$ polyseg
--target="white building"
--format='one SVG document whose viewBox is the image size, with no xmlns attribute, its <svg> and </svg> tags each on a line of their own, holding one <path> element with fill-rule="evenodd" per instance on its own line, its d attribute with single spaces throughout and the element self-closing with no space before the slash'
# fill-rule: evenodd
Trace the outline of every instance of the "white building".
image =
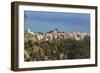
<svg viewBox="0 0 100 73">
<path fill-rule="evenodd" d="M 30 28 L 28 28 L 28 32 L 30 32 Z"/>
</svg>

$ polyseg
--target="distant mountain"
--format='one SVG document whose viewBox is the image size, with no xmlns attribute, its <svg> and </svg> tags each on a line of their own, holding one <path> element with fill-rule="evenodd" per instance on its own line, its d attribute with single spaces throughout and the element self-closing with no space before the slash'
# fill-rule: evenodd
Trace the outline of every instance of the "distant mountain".
<svg viewBox="0 0 100 73">
<path fill-rule="evenodd" d="M 64 32 L 57 30 L 59 29 L 56 29 L 52 30 L 46 33 L 36 32 L 25 32 L 24 36 L 25 34 L 25 39 L 28 39 L 39 40 L 50 41 L 55 40 L 68 39 L 69 38 L 74 39 L 78 41 L 79 40 L 83 40 L 86 36 L 90 36 L 89 33 L 83 32 Z M 27 38 L 27 37 L 28 37 L 29 38 Z"/>
</svg>

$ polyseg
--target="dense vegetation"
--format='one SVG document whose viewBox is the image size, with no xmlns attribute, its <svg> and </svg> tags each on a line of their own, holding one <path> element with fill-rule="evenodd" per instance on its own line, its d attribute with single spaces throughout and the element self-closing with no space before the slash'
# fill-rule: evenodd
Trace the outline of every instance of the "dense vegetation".
<svg viewBox="0 0 100 73">
<path fill-rule="evenodd" d="M 74 39 L 69 39 L 71 38 L 67 39 L 60 40 L 46 41 L 41 41 L 37 40 L 27 39 L 27 42 L 26 40 L 24 44 L 25 46 L 25 56 L 24 54 L 25 58 L 25 61 L 38 61 L 51 60 L 55 60 L 70 59 L 81 59 L 90 58 L 90 38 L 91 37 L 87 36 L 83 39 L 85 40 L 80 40 L 78 41 Z"/>
</svg>

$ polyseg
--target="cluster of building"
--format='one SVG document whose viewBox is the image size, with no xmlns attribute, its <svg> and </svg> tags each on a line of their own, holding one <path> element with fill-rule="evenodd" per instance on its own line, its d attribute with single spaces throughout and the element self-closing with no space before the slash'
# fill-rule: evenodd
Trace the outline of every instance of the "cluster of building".
<svg viewBox="0 0 100 73">
<path fill-rule="evenodd" d="M 59 40 L 64 39 L 68 39 L 69 38 L 77 40 L 83 40 L 85 36 L 89 36 L 89 34 L 84 32 L 62 32 L 57 29 L 54 30 L 46 33 L 44 33 L 32 32 L 28 31 L 28 34 L 29 32 L 32 36 L 33 34 L 33 39 L 42 40 L 49 41 L 47 40 L 51 41 L 55 39 Z"/>
</svg>

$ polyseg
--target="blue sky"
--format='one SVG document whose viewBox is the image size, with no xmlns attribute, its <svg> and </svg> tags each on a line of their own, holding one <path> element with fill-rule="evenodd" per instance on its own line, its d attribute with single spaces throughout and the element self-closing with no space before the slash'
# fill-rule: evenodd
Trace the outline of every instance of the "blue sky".
<svg viewBox="0 0 100 73">
<path fill-rule="evenodd" d="M 76 31 L 85 32 L 90 32 L 90 14 L 80 13 L 69 13 L 65 12 L 67 13 L 61 12 L 50 12 L 36 11 L 24 11 L 24 30 L 27 31 L 29 27 L 31 31 L 34 32 L 47 32 L 55 29 L 56 28 L 61 31 L 66 32 L 72 32 Z"/>
</svg>

